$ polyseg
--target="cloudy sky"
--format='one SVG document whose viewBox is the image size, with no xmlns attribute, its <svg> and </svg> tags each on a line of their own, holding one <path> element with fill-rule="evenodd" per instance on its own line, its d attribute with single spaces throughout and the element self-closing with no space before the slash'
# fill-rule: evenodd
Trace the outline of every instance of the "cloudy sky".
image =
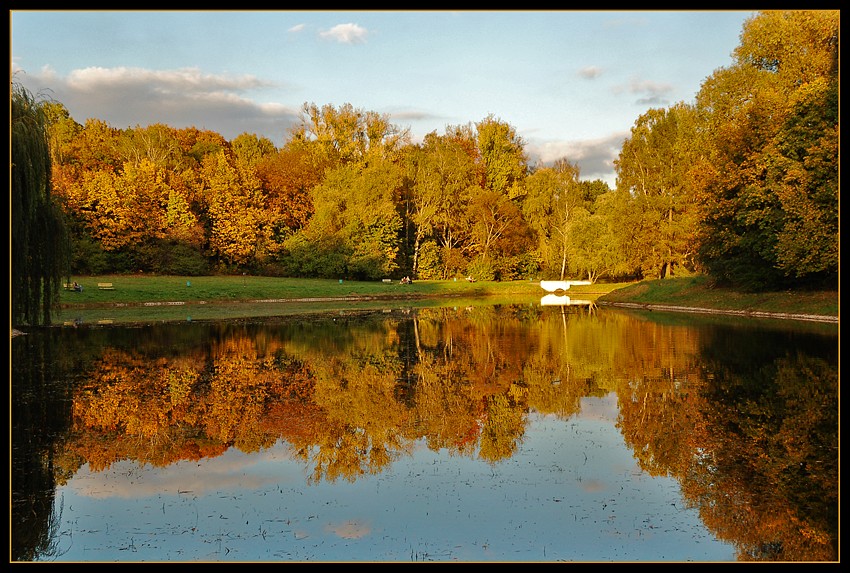
<svg viewBox="0 0 850 573">
<path fill-rule="evenodd" d="M 603 179 L 614 187 L 613 161 L 638 117 L 651 108 L 693 101 L 703 81 L 718 68 L 728 66 L 750 11 L 259 11 L 76 11 L 10 10 L 12 78 L 35 94 L 44 93 L 64 104 L 78 124 L 95 117 L 119 129 L 156 123 L 213 130 L 230 140 L 242 133 L 254 133 L 282 146 L 304 103 L 339 107 L 347 103 L 359 109 L 384 114 L 419 141 L 429 132 L 445 133 L 446 127 L 478 122 L 490 115 L 513 126 L 524 141 L 531 162 L 548 162 L 564 157 L 580 166 L 582 179 Z"/>
</svg>

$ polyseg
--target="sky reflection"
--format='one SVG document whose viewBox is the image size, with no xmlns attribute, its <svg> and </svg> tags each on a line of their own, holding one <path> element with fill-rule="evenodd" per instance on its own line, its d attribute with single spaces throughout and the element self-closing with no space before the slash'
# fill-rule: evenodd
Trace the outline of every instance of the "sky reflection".
<svg viewBox="0 0 850 573">
<path fill-rule="evenodd" d="M 735 561 L 734 547 L 714 539 L 694 509 L 685 508 L 677 481 L 671 478 L 651 478 L 640 470 L 615 425 L 617 417 L 616 395 L 582 399 L 581 414 L 566 420 L 530 413 L 526 431 L 515 455 L 494 464 L 476 458 L 429 450 L 423 442 L 376 475 L 362 475 L 352 482 L 344 480 L 309 482 L 310 468 L 292 456 L 284 442 L 250 455 L 232 448 L 219 457 L 176 463 L 164 468 L 138 467 L 132 462 L 118 462 L 106 471 L 91 474 L 85 466 L 56 492 L 62 504 L 58 561 L 655 561 Z"/>
</svg>

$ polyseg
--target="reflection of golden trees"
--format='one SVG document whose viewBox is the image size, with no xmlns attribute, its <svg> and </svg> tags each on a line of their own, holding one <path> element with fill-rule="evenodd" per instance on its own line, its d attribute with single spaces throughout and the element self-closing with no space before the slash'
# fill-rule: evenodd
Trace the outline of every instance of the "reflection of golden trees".
<svg viewBox="0 0 850 573">
<path fill-rule="evenodd" d="M 694 425 L 700 421 L 694 411 L 698 408 L 698 392 L 702 378 L 698 353 L 698 338 L 694 329 L 670 327 L 647 321 L 632 324 L 633 335 L 625 340 L 618 354 L 616 378 L 620 420 L 618 425 L 641 468 L 652 476 L 669 475 L 683 476 L 682 466 L 687 466 L 696 446 L 694 442 Z"/>
<path fill-rule="evenodd" d="M 278 397 L 272 393 L 280 376 L 274 356 L 270 354 L 259 355 L 254 340 L 246 337 L 234 337 L 221 343 L 213 363 L 213 372 L 204 402 L 207 408 L 202 422 L 206 434 L 224 443 L 233 444 L 242 451 L 253 452 L 273 445 L 278 437 L 274 431 L 265 432 L 261 423 L 269 401 Z"/>
<path fill-rule="evenodd" d="M 699 507 L 702 519 L 720 537 L 735 542 L 741 560 L 794 561 L 827 561 L 837 559 L 838 499 L 838 436 L 837 369 L 822 360 L 804 356 L 785 356 L 754 372 L 736 373 L 725 369 L 715 371 L 712 387 L 701 402 L 703 421 L 698 441 L 703 455 L 694 457 L 688 480 L 683 481 L 683 493 Z"/>
<path fill-rule="evenodd" d="M 206 350 L 162 357 L 109 349 L 89 365 L 86 383 L 74 398 L 74 428 L 65 451 L 56 456 L 57 470 L 68 476 L 86 461 L 97 471 L 122 458 L 156 465 L 217 455 L 232 446 L 252 453 L 283 439 L 312 470 L 312 481 L 356 480 L 359 475 L 381 472 L 422 439 L 429 448 L 496 462 L 513 455 L 522 440 L 529 410 L 566 417 L 579 413 L 582 398 L 617 392 L 620 412 L 618 426 L 640 466 L 653 476 L 669 475 L 680 481 L 687 503 L 699 509 L 705 523 L 720 536 L 737 544 L 744 559 L 824 559 L 835 554 L 837 471 L 831 453 L 837 451 L 837 372 L 823 361 L 790 356 L 775 360 L 739 352 L 753 363 L 753 373 L 728 372 L 705 357 L 714 339 L 698 328 L 669 326 L 619 313 L 585 316 L 569 312 L 525 313 L 495 307 L 480 309 L 422 309 L 408 323 L 395 318 L 377 321 L 319 321 L 277 331 L 273 328 L 228 333 Z"/>
<path fill-rule="evenodd" d="M 837 557 L 837 426 L 837 371 L 824 360 L 801 355 L 775 357 L 761 348 L 772 344 L 740 332 L 717 349 L 711 336 L 696 337 L 697 330 L 642 323 L 635 328 L 635 341 L 644 340 L 647 347 L 626 349 L 619 355 L 619 427 L 641 467 L 652 475 L 671 475 L 680 482 L 687 505 L 698 508 L 703 522 L 719 537 L 735 544 L 740 560 L 779 561 L 830 561 Z M 725 355 L 721 363 L 704 358 L 719 352 Z"/>
<path fill-rule="evenodd" d="M 480 455 L 482 459 L 493 462 L 508 458 L 516 451 L 525 429 L 525 401 L 526 393 L 525 388 L 513 385 L 507 394 L 497 394 L 487 398 L 487 414 L 480 441 Z"/>
<path fill-rule="evenodd" d="M 340 475 L 352 479 L 362 473 L 379 473 L 387 466 L 396 452 L 405 451 L 407 447 L 402 431 L 408 426 L 409 412 L 396 400 L 395 389 L 399 372 L 398 365 L 364 353 L 335 358 L 329 357 L 315 363 L 316 390 L 312 400 L 327 413 L 330 431 L 320 438 L 319 447 L 313 458 L 317 476 L 323 471 L 330 480 Z"/>
<path fill-rule="evenodd" d="M 414 369 L 417 375 L 415 413 L 416 424 L 415 430 L 423 435 L 429 448 L 436 451 L 443 449 L 467 455 L 473 454 L 481 430 L 485 404 L 473 394 L 471 385 L 465 379 L 462 372 L 449 360 L 429 354 L 424 354 Z"/>
<path fill-rule="evenodd" d="M 95 471 L 109 467 L 115 461 L 127 458 L 157 465 L 165 465 L 188 456 L 185 447 L 209 452 L 209 448 L 200 447 L 193 439 L 197 434 L 193 427 L 199 413 L 187 408 L 185 402 L 188 389 L 196 378 L 198 370 L 188 358 L 182 358 L 172 366 L 165 358 L 155 359 L 131 355 L 125 352 L 107 349 L 99 360 L 92 363 L 88 383 L 75 398 L 73 408 L 75 418 L 85 431 L 80 433 L 74 444 L 77 451 Z"/>
</svg>

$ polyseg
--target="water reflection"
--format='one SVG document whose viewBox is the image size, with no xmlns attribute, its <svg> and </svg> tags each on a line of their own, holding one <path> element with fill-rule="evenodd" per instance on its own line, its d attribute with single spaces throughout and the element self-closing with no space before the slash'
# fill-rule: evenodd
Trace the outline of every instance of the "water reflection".
<svg viewBox="0 0 850 573">
<path fill-rule="evenodd" d="M 499 502 L 481 488 L 485 484 L 506 498 L 493 476 L 514 475 L 513 494 L 511 535 L 562 526 L 565 516 L 612 524 L 626 547 L 646 545 L 643 536 L 660 535 L 649 516 L 613 506 L 611 497 L 594 499 L 592 508 L 566 498 L 563 477 L 590 485 L 577 467 L 608 432 L 609 443 L 625 442 L 637 466 L 623 471 L 622 490 L 652 475 L 657 484 L 676 483 L 681 507 L 694 513 L 718 543 L 734 547 L 728 559 L 829 561 L 837 559 L 838 511 L 838 329 L 760 322 L 541 305 L 329 314 L 300 318 L 44 330 L 13 339 L 12 560 L 86 560 L 87 552 L 70 551 L 58 538 L 83 540 L 81 505 L 110 489 L 150 487 L 141 499 L 95 520 L 117 529 L 121 510 L 143 518 L 191 503 L 195 521 L 164 524 L 155 550 L 143 551 L 139 539 L 116 543 L 113 553 L 87 548 L 95 560 L 196 560 L 178 542 L 221 509 L 199 507 L 201 491 L 211 486 L 216 462 L 238 458 L 261 464 L 270 457 L 288 459 L 253 485 L 243 469 L 238 487 L 272 494 L 299 480 L 311 486 L 296 493 L 320 505 L 357 503 L 347 496 L 396 495 L 392 510 L 436 515 L 420 528 L 446 528 L 444 548 L 395 539 L 383 553 L 362 548 L 361 560 L 512 560 L 511 553 L 489 547 L 497 533 L 460 551 L 470 527 L 480 532 L 496 519 L 475 508 Z M 581 549 L 562 538 L 548 541 L 532 560 L 700 560 L 699 553 L 585 547 L 610 541 L 590 538 Z M 359 559 L 348 544 L 337 555 L 330 547 L 272 552 L 213 553 L 215 559 L 278 560 Z M 602 401 L 617 406 L 611 419 L 580 443 L 583 410 Z M 272 519 L 257 499 L 240 515 L 263 515 L 251 538 L 267 536 L 262 524 L 296 519 L 292 501 Z M 373 525 L 340 515 L 333 528 L 338 539 L 360 539 Z M 532 514 L 519 511 L 553 474 L 559 485 Z M 239 535 L 234 523 L 220 525 L 220 540 Z M 423 515 L 398 516 L 397 532 Z M 651 516 L 671 510 L 645 500 Z M 150 501 L 166 491 L 178 493 L 176 500 Z M 461 507 L 470 514 L 464 521 L 451 514 Z M 410 530 L 410 538 L 427 539 L 421 530 Z M 310 505 L 299 518 L 309 522 Z M 539 461 L 548 449 L 553 461 Z"/>
</svg>

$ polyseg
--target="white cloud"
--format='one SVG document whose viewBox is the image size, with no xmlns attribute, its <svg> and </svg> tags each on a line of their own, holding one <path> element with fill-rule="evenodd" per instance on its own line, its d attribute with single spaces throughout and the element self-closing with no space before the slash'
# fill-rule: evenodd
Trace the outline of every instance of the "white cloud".
<svg viewBox="0 0 850 573">
<path fill-rule="evenodd" d="M 73 119 L 81 124 L 91 118 L 101 119 L 116 129 L 162 123 L 176 128 L 193 127 L 215 131 L 230 141 L 241 133 L 253 133 L 270 138 L 277 146 L 281 146 L 289 129 L 299 121 L 299 110 L 282 104 L 256 101 L 247 93 L 272 87 L 274 84 L 249 75 L 240 76 L 205 74 L 194 68 L 171 70 L 157 70 L 121 67 L 112 68 L 91 67 L 72 71 L 64 79 L 48 68 L 35 75 L 19 74 L 15 79 L 35 94 L 49 90 L 52 98 L 61 103 L 68 109 Z"/>
<path fill-rule="evenodd" d="M 366 29 L 354 23 L 347 23 L 345 24 L 339 24 L 328 30 L 319 32 L 320 37 L 337 41 L 341 43 L 355 44 L 356 43 L 365 43 L 368 33 Z"/>
<path fill-rule="evenodd" d="M 185 68 L 174 70 L 151 70 L 139 68 L 118 67 L 114 68 L 91 67 L 72 71 L 68 76 L 67 81 L 69 87 L 82 91 L 91 91 L 116 86 L 135 86 L 163 92 L 178 92 L 184 90 L 200 91 L 215 90 L 242 91 L 268 87 L 273 87 L 271 83 L 262 81 L 251 75 L 235 76 L 204 74 L 196 68 Z"/>
<path fill-rule="evenodd" d="M 306 28 L 306 24 L 298 24 L 294 26 L 293 26 L 286 31 L 292 33 L 297 33 L 302 31 Z"/>
<path fill-rule="evenodd" d="M 617 94 L 625 92 L 642 96 L 637 99 L 635 103 L 644 106 L 651 105 L 663 106 L 669 103 L 669 94 L 673 92 L 674 88 L 671 84 L 655 82 L 648 80 L 642 80 L 638 78 L 634 78 L 626 85 L 616 86 L 613 93 Z"/>
<path fill-rule="evenodd" d="M 615 182 L 614 160 L 618 158 L 624 139 L 630 135 L 626 132 L 617 132 L 600 139 L 573 141 L 562 140 L 541 142 L 529 141 L 525 147 L 531 164 L 551 165 L 559 159 L 564 159 L 579 166 L 581 179 L 585 180 L 602 179 L 613 189 Z"/>
<path fill-rule="evenodd" d="M 578 71 L 578 75 L 583 78 L 588 79 L 594 79 L 598 77 L 602 74 L 602 70 L 595 66 L 586 66 Z"/>
</svg>

